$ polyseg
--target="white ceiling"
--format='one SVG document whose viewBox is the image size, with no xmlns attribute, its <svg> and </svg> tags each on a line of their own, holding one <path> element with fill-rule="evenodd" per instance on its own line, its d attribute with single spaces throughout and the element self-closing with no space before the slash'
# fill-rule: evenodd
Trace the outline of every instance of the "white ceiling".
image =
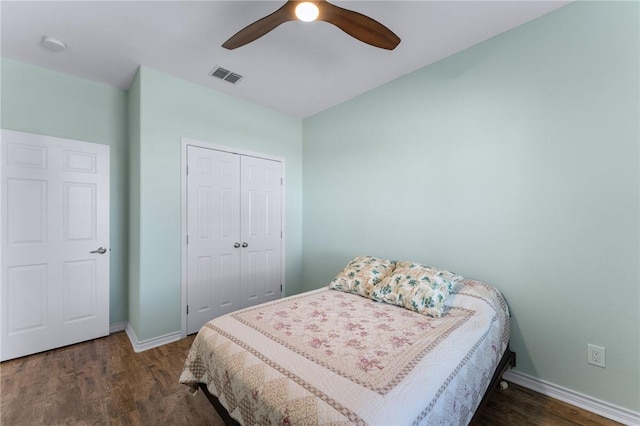
<svg viewBox="0 0 640 426">
<path fill-rule="evenodd" d="M 322 22 L 288 22 L 254 42 L 230 52 L 220 46 L 226 39 L 250 23 L 276 10 L 284 1 L 5 1 L 1 2 L 1 49 L 2 56 L 128 90 L 138 66 L 142 65 L 303 118 L 321 111 L 561 7 L 570 1 L 529 1 L 334 1 L 336 5 L 363 13 L 381 22 L 403 39 L 394 51 L 378 49 L 357 41 L 330 24 Z M 244 78 L 236 85 L 208 76 L 216 64 L 239 74 Z M 57 54 L 46 50 L 40 42 L 45 34 L 62 40 L 69 46 L 66 51 Z"/>
</svg>

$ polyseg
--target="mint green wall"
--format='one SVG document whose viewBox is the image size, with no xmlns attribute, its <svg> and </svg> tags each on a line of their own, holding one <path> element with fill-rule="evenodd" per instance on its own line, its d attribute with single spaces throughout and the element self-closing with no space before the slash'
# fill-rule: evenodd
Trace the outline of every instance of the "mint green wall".
<svg viewBox="0 0 640 426">
<path fill-rule="evenodd" d="M 127 137 L 127 93 L 119 89 L 36 67 L 2 57 L 1 102 L 1 128 L 110 145 L 110 186 L 111 190 L 110 233 L 111 260 L 110 265 L 110 324 L 127 321 L 127 218 L 128 214 L 127 159 L 126 151 Z"/>
<path fill-rule="evenodd" d="M 181 136 L 190 138 L 286 158 L 286 290 L 289 295 L 299 291 L 301 271 L 302 165 L 302 121 L 297 119 L 142 66 L 139 71 L 140 111 L 140 155 L 139 170 L 131 170 L 139 175 L 139 239 L 139 324 L 135 331 L 140 341 L 180 331 L 181 267 L 181 190 L 180 177 L 181 155 Z"/>
<path fill-rule="evenodd" d="M 635 411 L 640 409 L 639 139 L 639 3 L 610 3 L 578 2 L 310 118 L 304 121 L 303 289 L 307 290 L 324 285 L 357 253 L 426 262 L 496 285 L 506 295 L 513 312 L 512 347 L 518 354 L 518 371 Z M 607 369 L 586 365 L 587 342 L 606 347 Z"/>
<path fill-rule="evenodd" d="M 134 330 L 138 330 L 140 326 L 139 316 L 140 310 L 140 299 L 139 295 L 140 287 L 140 175 L 140 85 L 140 76 L 137 72 L 128 92 L 128 114 L 129 168 L 129 232 L 128 236 L 129 252 L 129 285 L 128 289 L 129 303 L 129 323 Z"/>
</svg>

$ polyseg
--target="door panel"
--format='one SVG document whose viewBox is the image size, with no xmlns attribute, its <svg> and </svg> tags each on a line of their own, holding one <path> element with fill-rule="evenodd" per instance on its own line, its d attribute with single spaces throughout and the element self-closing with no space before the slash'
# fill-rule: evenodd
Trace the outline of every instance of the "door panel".
<svg viewBox="0 0 640 426">
<path fill-rule="evenodd" d="M 96 260 L 90 260 L 65 262 L 63 266 L 63 321 L 66 323 L 77 321 L 90 320 L 96 317 L 97 294 L 96 269 Z"/>
<path fill-rule="evenodd" d="M 242 253 L 241 263 L 242 279 L 241 283 L 243 302 L 246 306 L 250 306 L 279 298 L 282 281 L 281 267 L 282 263 L 282 214 L 281 210 L 282 190 L 282 166 L 280 162 L 249 156 L 242 156 L 241 163 L 241 221 L 242 241 L 247 244 Z"/>
<path fill-rule="evenodd" d="M 259 287 L 261 279 L 260 274 L 260 265 L 259 252 L 254 249 L 245 249 L 242 260 L 242 272 L 243 272 L 241 281 L 244 306 L 250 306 L 258 303 L 259 296 L 260 294 Z"/>
<path fill-rule="evenodd" d="M 271 298 L 276 299 L 280 297 L 280 274 L 281 268 L 279 251 L 273 250 L 266 250 L 264 254 L 265 256 L 265 269 L 264 274 L 266 278 L 264 289 L 264 294 L 266 298 L 271 299 Z"/>
<path fill-rule="evenodd" d="M 109 330 L 109 252 L 102 254 L 89 252 L 109 245 L 109 146 L 45 136 L 2 130 L 2 239 L 1 255 L 2 277 L 0 300 L 2 320 L 0 358 L 4 360 L 107 335 Z"/>
<path fill-rule="evenodd" d="M 64 153 L 64 170 L 72 172 L 92 173 L 96 173 L 97 159 L 95 153 L 80 152 L 65 150 Z"/>
<path fill-rule="evenodd" d="M 47 182 L 42 180 L 20 179 L 7 179 L 7 198 L 8 242 L 10 245 L 19 244 L 41 244 L 46 242 L 47 214 Z"/>
<path fill-rule="evenodd" d="M 70 242 L 76 240 L 84 240 L 95 241 L 96 237 L 96 184 L 91 184 L 73 183 L 65 182 L 63 188 L 64 193 L 63 210 L 64 231 L 65 241 Z"/>
<path fill-rule="evenodd" d="M 189 241 L 187 247 L 187 305 L 189 306 L 187 318 L 187 333 L 190 334 L 198 331 L 204 323 L 221 315 L 240 308 L 240 250 L 233 245 L 239 241 L 240 234 L 238 221 L 239 211 L 239 160 L 238 155 L 196 147 L 189 146 L 187 150 L 187 166 L 189 171 L 187 179 L 187 232 Z"/>
<path fill-rule="evenodd" d="M 47 327 L 47 265 L 35 265 L 8 267 L 8 278 L 6 283 L 7 287 L 6 295 L 12 302 L 8 307 L 8 335 L 13 335 Z"/>
<path fill-rule="evenodd" d="M 47 148 L 44 146 L 39 146 L 29 145 L 25 143 L 14 143 L 7 141 L 8 148 L 7 163 L 15 167 L 46 169 L 47 159 Z"/>
</svg>

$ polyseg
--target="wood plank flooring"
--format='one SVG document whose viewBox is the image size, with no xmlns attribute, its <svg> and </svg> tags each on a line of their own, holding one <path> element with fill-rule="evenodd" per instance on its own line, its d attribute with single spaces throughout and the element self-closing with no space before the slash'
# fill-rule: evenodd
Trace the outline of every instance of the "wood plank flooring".
<svg viewBox="0 0 640 426">
<path fill-rule="evenodd" d="M 185 386 L 178 383 L 184 359 L 194 337 L 136 354 L 123 331 L 107 337 L 5 362 L 0 365 L 0 425 L 202 425 L 219 426 L 224 424 L 201 392 L 193 396 Z M 544 425 L 618 425 L 611 421 L 515 385 L 511 385 L 506 391 L 496 391 L 484 410 L 478 424 L 483 426 Z"/>
<path fill-rule="evenodd" d="M 192 396 L 185 386 L 178 383 L 184 360 L 194 336 L 178 342 L 136 354 L 124 332 L 118 332 L 107 337 L 5 362 L 0 365 L 0 425 L 79 425 L 92 424 L 107 425 L 223 425 L 221 421 L 202 392 Z"/>
<path fill-rule="evenodd" d="M 503 391 L 496 390 L 481 413 L 476 426 L 573 426 L 577 425 L 606 426 L 621 425 L 616 422 L 593 413 L 540 394 L 536 392 L 509 382 L 509 388 Z"/>
</svg>

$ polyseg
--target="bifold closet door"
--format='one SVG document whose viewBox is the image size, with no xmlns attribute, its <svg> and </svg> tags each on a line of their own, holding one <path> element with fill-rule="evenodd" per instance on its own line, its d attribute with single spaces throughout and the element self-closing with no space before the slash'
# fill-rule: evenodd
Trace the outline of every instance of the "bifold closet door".
<svg viewBox="0 0 640 426">
<path fill-rule="evenodd" d="M 240 219 L 240 159 L 239 155 L 203 148 L 189 146 L 187 153 L 188 178 L 187 191 L 187 226 L 188 234 L 187 257 L 187 297 L 188 301 L 187 326 L 187 334 L 196 333 L 207 321 L 240 308 Z"/>
<path fill-rule="evenodd" d="M 195 333 L 209 320 L 244 307 L 279 298 L 281 294 L 282 272 L 282 169 L 281 162 L 188 145 L 187 150 L 187 307 L 187 334 Z"/>
<path fill-rule="evenodd" d="M 279 298 L 281 294 L 282 275 L 282 211 L 282 167 L 280 162 L 255 157 L 243 156 L 241 160 L 241 232 L 242 238 L 241 273 L 241 291 L 243 306 L 250 306 Z"/>
</svg>

